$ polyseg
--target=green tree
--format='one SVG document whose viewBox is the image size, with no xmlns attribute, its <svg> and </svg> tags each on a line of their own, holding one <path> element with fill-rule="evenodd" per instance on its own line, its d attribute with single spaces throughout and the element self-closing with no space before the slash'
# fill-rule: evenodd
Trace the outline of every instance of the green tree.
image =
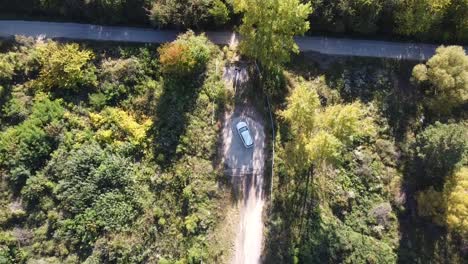
<svg viewBox="0 0 468 264">
<path fill-rule="evenodd" d="M 298 0 L 234 0 L 234 10 L 239 13 L 243 12 L 242 24 L 239 29 L 242 39 L 240 45 L 240 49 L 242 53 L 252 58 L 259 60 L 262 65 L 268 69 L 273 69 L 289 61 L 291 52 L 298 53 L 299 49 L 294 39 L 294 36 L 304 34 L 309 28 L 308 16 L 312 13 L 311 3 L 303 4 Z"/>
<path fill-rule="evenodd" d="M 298 164 L 303 163 L 305 158 L 307 161 L 304 166 L 308 164 L 319 164 L 325 161 L 333 161 L 339 156 L 342 146 L 347 146 L 355 140 L 361 137 L 375 134 L 375 126 L 374 121 L 368 114 L 365 106 L 358 102 L 350 104 L 338 104 L 325 107 L 322 107 L 315 87 L 309 85 L 302 80 L 287 99 L 288 104 L 285 110 L 279 113 L 289 123 L 294 139 L 291 143 L 290 147 L 291 155 L 291 160 L 296 160 Z"/>
<path fill-rule="evenodd" d="M 46 90 L 55 89 L 75 90 L 81 87 L 95 86 L 96 84 L 95 66 L 90 62 L 94 57 L 93 51 L 87 50 L 80 50 L 79 45 L 74 43 L 72 44 L 60 44 L 51 41 L 38 45 L 39 57 L 39 61 L 41 65 L 38 81 L 42 88 Z"/>
<path fill-rule="evenodd" d="M 226 5 L 220 0 L 214 0 L 212 6 L 209 11 L 210 15 L 212 16 L 214 21 L 216 25 L 221 26 L 227 23 L 228 22 L 230 13 Z"/>
<path fill-rule="evenodd" d="M 417 136 L 416 141 L 414 146 L 415 150 L 415 170 L 422 173 L 422 175 L 426 180 L 425 184 L 429 184 L 440 190 L 442 187 L 446 177 L 452 174 L 459 164 L 463 163 L 466 157 L 468 146 L 468 137 L 466 124 L 445 124 L 437 123 L 427 128 Z"/>
<path fill-rule="evenodd" d="M 108 192 L 99 196 L 92 206 L 88 208 L 82 213 L 78 214 L 74 218 L 66 219 L 62 222 L 62 231 L 67 239 L 78 248 L 84 249 L 88 249 L 92 247 L 95 241 L 99 238 L 102 233 L 107 232 L 128 231 L 138 214 L 138 207 L 131 198 L 128 197 L 117 192 Z"/>
<path fill-rule="evenodd" d="M 153 2 L 150 11 L 150 19 L 154 26 L 163 27 L 169 25 L 174 25 L 183 28 L 188 28 L 192 27 L 199 28 L 208 25 L 208 23 L 213 22 L 217 23 L 217 25 L 223 25 L 229 18 L 229 12 L 224 2 L 220 0 L 157 0 Z"/>
<path fill-rule="evenodd" d="M 14 69 L 14 64 L 11 60 L 11 57 L 5 54 L 0 54 L 0 83 L 11 80 L 12 77 L 14 73 L 15 67 Z"/>
<path fill-rule="evenodd" d="M 329 106 L 317 116 L 317 125 L 323 129 L 326 130 L 344 143 L 348 143 L 365 136 L 375 135 L 376 129 L 373 120 L 368 113 L 365 106 L 359 102 L 355 102 L 350 104 L 340 104 Z"/>
<path fill-rule="evenodd" d="M 413 77 L 426 91 L 429 96 L 428 105 L 434 111 L 445 114 L 449 113 L 454 108 L 468 102 L 468 58 L 462 46 L 454 46 L 442 47 L 437 49 L 435 55 L 425 64 L 416 65 L 413 70 Z"/>
<path fill-rule="evenodd" d="M 42 167 L 50 154 L 54 149 L 58 140 L 53 128 L 60 128 L 59 121 L 65 111 L 61 105 L 61 101 L 57 100 L 52 101 L 42 93 L 36 96 L 31 115 L 22 123 L 16 126 L 9 128 L 0 134 L 0 164 L 9 171 L 7 174 L 10 181 L 17 187 L 21 188 L 30 175 Z"/>
<path fill-rule="evenodd" d="M 424 35 L 436 24 L 441 22 L 447 9 L 449 6 L 451 0 L 401 0 L 396 13 L 397 32 L 404 35 Z"/>
<path fill-rule="evenodd" d="M 52 160 L 47 164 L 46 177 L 58 182 L 55 192 L 60 203 L 60 207 L 66 212 L 73 215 L 81 213 L 94 203 L 101 194 L 112 191 L 119 191 L 129 194 L 133 192 L 133 178 L 132 173 L 134 168 L 129 160 L 119 155 L 107 150 L 102 149 L 96 142 L 89 142 L 71 150 L 61 149 L 54 153 Z"/>
<path fill-rule="evenodd" d="M 309 86 L 305 82 L 301 82 L 294 90 L 291 94 L 287 99 L 288 106 L 285 110 L 281 112 L 281 116 L 285 119 L 290 122 L 291 129 L 296 135 L 303 134 L 308 134 L 312 132 L 315 124 L 315 119 L 316 113 L 320 106 L 320 102 L 319 97 L 316 91 Z"/>
</svg>

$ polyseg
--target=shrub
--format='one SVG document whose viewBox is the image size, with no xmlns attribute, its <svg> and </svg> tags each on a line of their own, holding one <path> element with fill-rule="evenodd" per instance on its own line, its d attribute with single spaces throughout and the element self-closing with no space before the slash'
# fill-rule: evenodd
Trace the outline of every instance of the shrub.
<svg viewBox="0 0 468 264">
<path fill-rule="evenodd" d="M 446 176 L 451 175 L 458 165 L 461 164 L 466 157 L 468 142 L 468 137 L 466 131 L 466 125 L 462 124 L 445 124 L 437 123 L 434 125 L 430 126 L 417 136 L 414 146 L 416 154 L 414 161 L 415 172 L 421 174 L 425 180 L 425 184 L 433 185 L 437 189 L 441 190 Z"/>
<path fill-rule="evenodd" d="M 46 126 L 52 123 L 57 123 L 59 119 L 63 116 L 64 110 L 61 105 L 61 101 L 57 100 L 52 101 L 43 94 L 39 94 L 35 99 L 31 115 L 24 122 L 17 126 L 11 127 L 0 134 L 0 162 L 5 168 L 9 169 L 10 180 L 19 188 L 21 188 L 31 173 L 40 168 L 45 162 L 57 143 L 57 139 L 46 131 Z"/>
<path fill-rule="evenodd" d="M 95 66 L 90 63 L 94 56 L 93 52 L 89 50 L 80 50 L 79 44 L 59 44 L 55 42 L 47 42 L 43 44 L 39 44 L 37 48 L 39 52 L 39 61 L 41 65 L 38 81 L 42 88 L 46 90 L 55 89 L 76 90 L 83 87 L 91 87 L 96 85 Z"/>
<path fill-rule="evenodd" d="M 158 50 L 160 55 L 161 71 L 167 74 L 173 74 L 183 76 L 192 75 L 200 72 L 203 70 L 211 55 L 212 49 L 212 45 L 206 37 L 205 35 L 196 36 L 192 31 L 188 31 L 188 32 L 178 37 L 174 42 L 162 45 Z"/>
<path fill-rule="evenodd" d="M 152 125 L 152 121 L 150 119 L 146 119 L 141 122 L 137 122 L 134 117 L 121 109 L 116 108 L 106 107 L 100 114 L 90 113 L 90 118 L 93 124 L 98 130 L 95 137 L 100 141 L 119 145 L 126 141 L 130 142 L 132 145 L 137 146 L 142 145 L 146 139 L 147 132 Z"/>
<path fill-rule="evenodd" d="M 210 22 L 214 22 L 218 25 L 222 25 L 228 21 L 230 15 L 225 3 L 220 0 L 205 0 L 201 1 L 187 0 L 157 0 L 152 3 L 150 10 L 149 18 L 154 26 L 163 27 L 169 25 L 174 25 L 178 27 L 187 28 L 193 27 L 198 28 L 205 25 L 209 25 Z"/>
<path fill-rule="evenodd" d="M 430 108 L 437 113 L 447 114 L 454 108 L 459 106 L 468 102 L 468 58 L 462 46 L 450 46 L 446 47 L 442 46 L 436 49 L 436 54 L 425 64 L 416 65 L 413 70 L 413 79 L 419 83 L 427 86 L 427 93 L 429 97 L 427 102 Z"/>
</svg>

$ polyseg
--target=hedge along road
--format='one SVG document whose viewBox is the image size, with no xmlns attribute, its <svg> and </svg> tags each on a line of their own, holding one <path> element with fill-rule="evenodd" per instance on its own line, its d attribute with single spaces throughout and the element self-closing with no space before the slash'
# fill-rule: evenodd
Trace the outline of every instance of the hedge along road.
<svg viewBox="0 0 468 264">
<path fill-rule="evenodd" d="M 78 39 L 83 40 L 108 41 L 153 43 L 162 43 L 169 42 L 175 39 L 180 32 L 176 31 L 162 30 L 158 30 L 147 28 L 104 26 L 88 24 L 50 22 L 10 20 L 0 20 L 0 37 L 10 37 L 14 35 L 22 35 L 35 37 L 42 36 L 49 38 Z M 420 43 L 411 43 L 369 40 L 341 38 L 319 37 L 297 37 L 296 40 L 301 51 L 306 52 L 317 52 L 329 55 L 372 57 L 412 60 L 426 60 L 434 55 L 437 45 Z M 231 32 L 224 31 L 222 32 L 205 32 L 212 42 L 222 45 L 232 44 L 238 38 Z M 468 50 L 467 46 L 464 50 Z"/>
</svg>

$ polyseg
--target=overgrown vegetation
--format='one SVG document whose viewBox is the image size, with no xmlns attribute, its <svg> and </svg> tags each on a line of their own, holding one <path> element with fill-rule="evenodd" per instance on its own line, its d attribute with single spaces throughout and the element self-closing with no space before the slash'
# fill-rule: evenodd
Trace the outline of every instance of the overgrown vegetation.
<svg viewBox="0 0 468 264">
<path fill-rule="evenodd" d="M 291 52 L 299 52 L 293 37 L 309 30 L 309 18 L 313 29 L 343 33 L 371 34 L 390 33 L 426 40 L 468 42 L 468 5 L 465 0 L 348 0 L 344 1 L 252 0 L 55 1 L 29 0 L 24 5 L 0 0 L 5 12 L 64 17 L 93 22 L 116 24 L 151 24 L 156 27 L 193 28 L 220 27 L 242 21 L 240 52 L 249 59 L 258 61 L 254 71 L 261 69 L 259 87 L 272 98 L 276 129 L 273 191 L 268 218 L 264 257 L 265 263 L 464 263 L 468 257 L 467 155 L 468 151 L 468 57 L 461 46 L 440 47 L 432 59 L 417 65 L 403 61 L 337 58 L 331 66 L 320 56 L 316 66 L 297 59 L 285 67 Z M 219 177 L 215 162 L 219 115 L 228 101 L 222 79 L 223 54 L 206 37 L 189 31 L 173 42 L 159 46 L 126 46 L 113 48 L 20 38 L 0 43 L 0 263 L 217 263 L 226 252 L 212 244 L 212 233 L 222 213 L 217 207 L 220 202 Z"/>
<path fill-rule="evenodd" d="M 217 172 L 212 161 L 215 155 L 219 115 L 226 101 L 222 79 L 223 56 L 219 49 L 208 41 L 205 36 L 187 32 L 174 42 L 161 47 L 149 46 L 127 46 L 105 47 L 92 44 L 60 43 L 51 41 L 20 38 L 2 43 L 0 58 L 1 109 L 0 156 L 0 263 L 189 263 L 214 262 L 222 253 L 211 247 L 209 237 L 220 216 L 217 206 L 220 201 Z M 173 54 L 182 51 L 183 57 Z"/>
<path fill-rule="evenodd" d="M 467 253 L 463 246 L 468 241 L 466 225 L 467 213 L 466 174 L 468 142 L 466 119 L 466 99 L 464 95 L 468 90 L 463 78 L 468 74 L 464 61 L 468 56 L 458 47 L 440 47 L 436 55 L 424 65 L 415 65 L 402 62 L 365 59 L 335 59 L 330 66 L 317 59 L 320 64 L 310 65 L 310 58 L 296 58 L 282 75 L 269 75 L 264 81 L 273 98 L 277 125 L 276 134 L 275 181 L 271 213 L 267 225 L 265 262 L 272 263 L 464 263 Z M 454 103 L 440 108 L 433 107 L 436 100 Z"/>
</svg>

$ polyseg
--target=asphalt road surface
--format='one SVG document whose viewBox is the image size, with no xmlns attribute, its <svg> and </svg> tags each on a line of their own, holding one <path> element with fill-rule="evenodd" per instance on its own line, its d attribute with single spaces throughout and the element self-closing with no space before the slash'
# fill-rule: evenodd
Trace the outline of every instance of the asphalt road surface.
<svg viewBox="0 0 468 264">
<path fill-rule="evenodd" d="M 37 37 L 42 36 L 49 38 L 78 39 L 83 40 L 110 41 L 153 43 L 164 43 L 174 40 L 179 32 L 175 31 L 158 30 L 147 28 L 123 27 L 105 26 L 86 24 L 30 21 L 12 20 L 0 20 L 0 37 L 9 37 L 15 35 L 21 35 Z M 297 37 L 296 40 L 301 51 L 306 52 L 317 52 L 330 55 L 355 56 L 387 58 L 414 60 L 426 60 L 434 55 L 437 45 L 418 43 L 410 43 L 370 40 L 340 38 L 318 37 Z M 216 44 L 225 45 L 232 44 L 237 41 L 238 37 L 231 32 L 206 32 L 207 36 Z M 468 50 L 467 46 L 464 50 Z"/>
</svg>

